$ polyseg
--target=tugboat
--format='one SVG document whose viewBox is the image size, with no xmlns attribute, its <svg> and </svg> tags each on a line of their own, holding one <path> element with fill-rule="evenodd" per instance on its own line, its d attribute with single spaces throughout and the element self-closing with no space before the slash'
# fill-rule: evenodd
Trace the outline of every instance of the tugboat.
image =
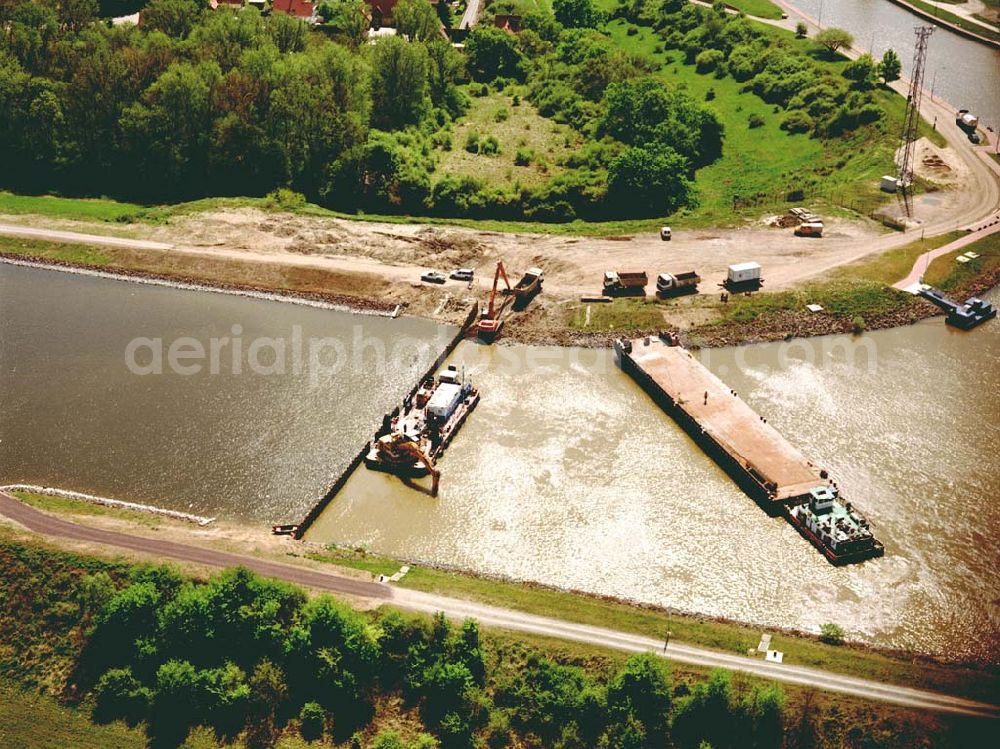
<svg viewBox="0 0 1000 749">
<path fill-rule="evenodd" d="M 813 488 L 805 502 L 785 507 L 785 514 L 794 527 L 835 565 L 844 565 L 882 556 L 884 552 L 884 545 L 875 539 L 868 520 L 849 503 L 841 500 L 835 486 L 822 485 Z"/>
<path fill-rule="evenodd" d="M 479 402 L 479 391 L 461 375 L 454 365 L 450 365 L 436 378 L 428 378 L 413 395 L 405 398 L 402 407 L 385 417 L 383 428 L 372 443 L 364 461 L 367 468 L 390 473 L 405 478 L 419 478 L 430 475 L 434 478 L 433 493 L 436 494 L 440 475 L 435 463 L 470 413 Z"/>
<path fill-rule="evenodd" d="M 926 287 L 919 290 L 919 295 L 941 308 L 946 314 L 946 324 L 965 330 L 970 330 L 982 323 L 995 318 L 997 314 L 996 308 L 991 302 L 976 297 L 968 298 L 964 304 L 956 302 L 949 298 L 941 291 L 932 287 Z"/>
</svg>

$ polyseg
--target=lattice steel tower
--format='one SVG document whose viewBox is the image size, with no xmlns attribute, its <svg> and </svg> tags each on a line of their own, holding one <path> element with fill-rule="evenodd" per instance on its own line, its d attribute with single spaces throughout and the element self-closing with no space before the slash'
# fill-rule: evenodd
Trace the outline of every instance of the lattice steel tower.
<svg viewBox="0 0 1000 749">
<path fill-rule="evenodd" d="M 909 94 L 908 95 L 902 137 L 902 144 L 898 167 L 899 188 L 906 212 L 907 217 L 912 217 L 912 195 L 914 144 L 917 139 L 928 41 L 935 27 L 931 26 L 916 26 L 914 30 L 916 37 Z"/>
</svg>

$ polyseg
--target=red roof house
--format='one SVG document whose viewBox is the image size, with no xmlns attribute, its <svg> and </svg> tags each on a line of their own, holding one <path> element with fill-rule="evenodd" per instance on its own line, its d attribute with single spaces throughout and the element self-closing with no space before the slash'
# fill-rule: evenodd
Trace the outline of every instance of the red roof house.
<svg viewBox="0 0 1000 749">
<path fill-rule="evenodd" d="M 308 20 L 314 17 L 315 4 L 304 0 L 274 0 L 272 4 L 272 12 L 283 13 L 304 20 Z"/>
</svg>

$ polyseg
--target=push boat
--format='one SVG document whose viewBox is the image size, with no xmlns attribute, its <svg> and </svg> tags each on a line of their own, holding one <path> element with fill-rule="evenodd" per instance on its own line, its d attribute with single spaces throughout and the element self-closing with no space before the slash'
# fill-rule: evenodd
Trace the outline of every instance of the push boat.
<svg viewBox="0 0 1000 749">
<path fill-rule="evenodd" d="M 873 535 L 869 521 L 847 501 L 841 500 L 837 486 L 828 485 L 811 488 L 807 499 L 800 503 L 784 506 L 784 512 L 789 522 L 833 564 L 840 565 L 858 562 L 884 555 L 884 546 Z"/>
<path fill-rule="evenodd" d="M 429 475 L 437 475 L 435 464 L 467 417 L 479 402 L 480 394 L 454 365 L 449 365 L 437 378 L 431 377 L 424 381 L 416 391 L 404 400 L 402 406 L 386 416 L 382 429 L 371 444 L 364 461 L 367 468 L 409 478 L 419 478 Z"/>
</svg>

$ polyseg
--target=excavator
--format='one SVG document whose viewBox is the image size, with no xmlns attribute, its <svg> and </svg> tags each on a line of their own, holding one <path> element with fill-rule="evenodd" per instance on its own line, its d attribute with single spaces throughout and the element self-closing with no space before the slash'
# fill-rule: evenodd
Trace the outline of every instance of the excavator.
<svg viewBox="0 0 1000 749">
<path fill-rule="evenodd" d="M 432 496 L 437 496 L 439 486 L 440 472 L 435 466 L 433 461 L 426 453 L 419 443 L 412 438 L 400 432 L 396 432 L 381 437 L 375 442 L 374 451 L 378 461 L 384 466 L 388 467 L 419 470 L 417 464 L 424 466 L 428 474 L 432 476 Z"/>
<path fill-rule="evenodd" d="M 506 287 L 506 294 L 510 294 L 512 290 L 502 258 L 497 264 L 487 310 L 480 312 L 480 317 L 477 328 L 479 338 L 488 342 L 494 340 L 498 334 L 503 324 L 501 315 L 506 304 L 506 300 L 497 308 L 496 299 L 499 281 L 502 276 Z"/>
</svg>

